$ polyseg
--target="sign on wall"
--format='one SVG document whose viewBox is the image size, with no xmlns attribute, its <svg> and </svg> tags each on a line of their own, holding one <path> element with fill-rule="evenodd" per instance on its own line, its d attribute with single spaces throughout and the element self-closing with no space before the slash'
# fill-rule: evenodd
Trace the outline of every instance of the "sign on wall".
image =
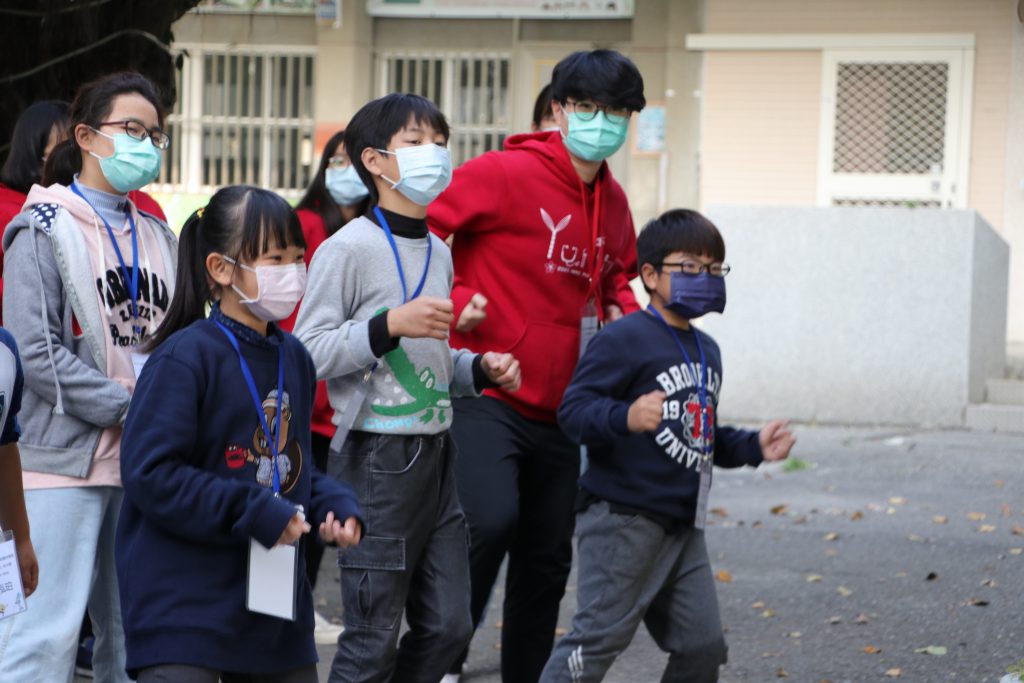
<svg viewBox="0 0 1024 683">
<path fill-rule="evenodd" d="M 415 0 L 367 0 L 367 11 L 370 16 L 392 17 L 502 18 L 565 19 L 623 19 L 633 17 L 634 0 Z"/>
</svg>

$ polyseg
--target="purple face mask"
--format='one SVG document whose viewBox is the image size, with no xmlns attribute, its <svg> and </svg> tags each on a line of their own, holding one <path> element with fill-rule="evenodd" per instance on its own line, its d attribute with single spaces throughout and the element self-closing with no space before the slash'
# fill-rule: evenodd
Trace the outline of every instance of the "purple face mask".
<svg viewBox="0 0 1024 683">
<path fill-rule="evenodd" d="M 706 272 L 695 275 L 673 272 L 670 276 L 670 296 L 665 308 L 688 320 L 698 318 L 710 312 L 722 313 L 725 307 L 726 299 L 725 281 L 724 277 L 713 276 Z"/>
</svg>

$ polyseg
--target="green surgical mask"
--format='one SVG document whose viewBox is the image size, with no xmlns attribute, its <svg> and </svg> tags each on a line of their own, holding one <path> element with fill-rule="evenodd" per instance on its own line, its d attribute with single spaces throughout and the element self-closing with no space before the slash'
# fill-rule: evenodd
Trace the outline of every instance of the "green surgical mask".
<svg viewBox="0 0 1024 683">
<path fill-rule="evenodd" d="M 582 120 L 577 112 L 567 112 L 569 133 L 562 135 L 564 143 L 570 152 L 581 159 L 592 162 L 601 161 L 609 157 L 617 151 L 625 141 L 628 129 L 628 118 L 618 123 L 609 120 L 603 111 L 599 111 L 591 120 Z"/>
</svg>

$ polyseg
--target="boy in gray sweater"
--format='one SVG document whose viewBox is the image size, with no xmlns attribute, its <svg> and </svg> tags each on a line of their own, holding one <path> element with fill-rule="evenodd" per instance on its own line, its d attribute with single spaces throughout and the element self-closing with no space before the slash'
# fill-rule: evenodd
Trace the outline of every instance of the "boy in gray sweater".
<svg viewBox="0 0 1024 683">
<path fill-rule="evenodd" d="M 383 681 L 436 683 L 473 635 L 469 609 L 468 535 L 453 479 L 454 452 L 448 432 L 452 419 L 451 396 L 477 395 L 489 385 L 515 390 L 520 380 L 518 363 L 510 354 L 477 354 L 450 348 L 447 341 L 453 317 L 450 294 L 454 270 L 447 245 L 426 230 L 426 207 L 450 182 L 449 128 L 443 115 L 430 101 L 416 95 L 392 94 L 363 106 L 346 128 L 346 152 L 376 204 L 368 216 L 356 218 L 321 245 L 311 263 L 306 292 L 294 331 L 311 353 L 320 379 L 326 379 L 338 431 L 330 450 L 327 472 L 353 486 L 366 513 L 365 535 L 359 546 L 339 551 L 345 630 L 340 637 L 329 681 L 335 683 Z M 403 609 L 410 628 L 398 644 Z"/>
</svg>

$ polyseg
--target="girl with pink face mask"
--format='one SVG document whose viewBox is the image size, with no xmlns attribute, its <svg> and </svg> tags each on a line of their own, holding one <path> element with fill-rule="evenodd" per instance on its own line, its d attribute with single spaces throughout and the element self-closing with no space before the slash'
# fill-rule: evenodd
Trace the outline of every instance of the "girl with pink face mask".
<svg viewBox="0 0 1024 683">
<path fill-rule="evenodd" d="M 276 323 L 290 316 L 306 288 L 305 239 L 296 215 L 281 197 L 257 187 L 234 186 L 221 189 L 185 223 L 181 233 L 176 291 L 164 322 L 152 339 L 125 425 L 122 470 L 125 500 L 117 535 L 116 555 L 124 618 L 128 671 L 143 681 L 215 682 L 221 680 L 316 682 L 312 592 L 303 566 L 305 545 L 317 542 L 346 547 L 360 542 L 363 517 L 352 488 L 320 473 L 312 463 L 310 427 L 316 378 L 314 365 L 302 344 Z M 263 564 L 282 553 L 292 559 L 282 567 Z M 262 645 L 255 650 L 237 646 L 242 637 Z M 254 583 L 256 576 L 271 577 L 269 584 Z"/>
</svg>

